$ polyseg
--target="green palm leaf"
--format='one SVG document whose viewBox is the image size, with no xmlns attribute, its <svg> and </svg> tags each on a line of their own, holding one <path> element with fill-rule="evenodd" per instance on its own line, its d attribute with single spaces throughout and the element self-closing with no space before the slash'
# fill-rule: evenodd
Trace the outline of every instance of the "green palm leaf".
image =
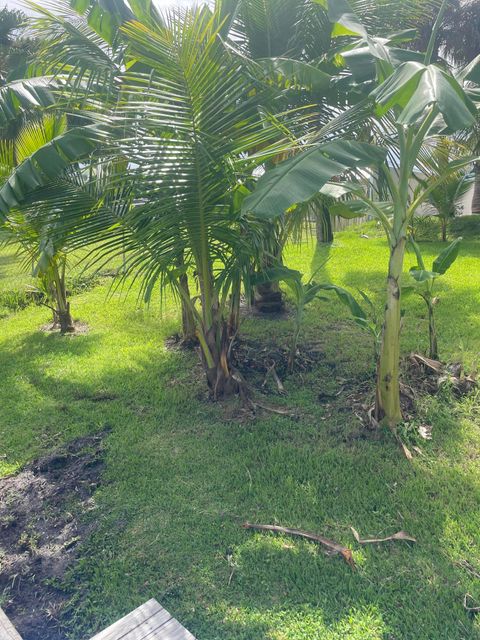
<svg viewBox="0 0 480 640">
<path fill-rule="evenodd" d="M 97 130 L 90 128 L 76 128 L 65 132 L 37 149 L 22 162 L 19 166 L 14 169 L 9 177 L 0 189 L 0 216 L 5 217 L 11 208 L 19 206 L 32 191 L 44 186 L 57 177 L 73 163 L 87 157 L 97 148 L 99 141 L 99 135 Z"/>
</svg>

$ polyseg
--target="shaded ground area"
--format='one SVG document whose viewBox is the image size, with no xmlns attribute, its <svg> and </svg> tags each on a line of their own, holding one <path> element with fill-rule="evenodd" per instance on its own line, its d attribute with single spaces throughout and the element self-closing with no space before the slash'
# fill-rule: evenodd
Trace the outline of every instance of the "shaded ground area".
<svg viewBox="0 0 480 640">
<path fill-rule="evenodd" d="M 62 589 L 61 584 L 66 571 L 76 559 L 82 540 L 92 531 L 94 524 L 93 519 L 84 516 L 95 509 L 93 493 L 98 486 L 103 468 L 103 443 L 104 433 L 77 439 L 65 447 L 29 464 L 19 473 L 0 480 L 0 589 L 3 607 L 25 640 L 62 640 L 66 637 L 58 621 L 68 596 Z"/>
</svg>

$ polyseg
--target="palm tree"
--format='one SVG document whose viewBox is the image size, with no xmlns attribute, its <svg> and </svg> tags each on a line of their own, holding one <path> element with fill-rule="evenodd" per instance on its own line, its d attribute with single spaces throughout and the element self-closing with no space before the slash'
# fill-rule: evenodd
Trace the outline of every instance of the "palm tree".
<svg viewBox="0 0 480 640">
<path fill-rule="evenodd" d="M 74 327 L 67 293 L 66 278 L 67 263 L 69 252 L 69 232 L 64 230 L 60 231 L 57 221 L 58 211 L 52 210 L 51 200 L 47 196 L 49 188 L 55 192 L 60 185 L 51 183 L 48 188 L 36 191 L 33 202 L 26 199 L 17 207 L 12 208 L 3 222 L 2 235 L 4 242 L 14 244 L 24 259 L 24 264 L 31 269 L 39 284 L 39 288 L 45 297 L 45 304 L 53 311 L 53 325 L 60 328 L 61 333 L 74 332 Z M 67 117 L 51 115 L 24 124 L 14 141 L 4 139 L 0 141 L 0 169 L 3 185 L 7 185 L 15 168 L 65 132 L 67 128 Z M 62 186 L 68 189 L 68 183 Z"/>
<path fill-rule="evenodd" d="M 446 242 L 448 223 L 460 212 L 462 200 L 470 190 L 474 180 L 472 172 L 469 167 L 462 167 L 458 171 L 450 173 L 441 183 L 438 179 L 446 173 L 451 162 L 465 155 L 466 149 L 448 138 L 441 138 L 435 145 L 428 157 L 428 164 L 429 174 L 426 180 L 421 182 L 420 188 L 429 191 L 428 203 L 431 209 L 430 213 L 439 217 L 442 231 L 442 241 Z"/>
<path fill-rule="evenodd" d="M 437 60 L 441 57 L 458 66 L 463 66 L 471 61 L 480 54 L 480 0 L 450 0 L 437 34 L 433 51 L 433 59 Z M 435 15 L 423 20 L 418 26 L 418 36 L 414 45 L 420 50 L 424 50 L 428 43 L 435 20 Z"/>
<path fill-rule="evenodd" d="M 435 61 L 442 57 L 455 66 L 462 67 L 475 60 L 480 54 L 480 0 L 450 0 L 446 9 L 441 23 L 437 31 L 432 57 Z M 428 43 L 435 20 L 435 14 L 420 23 L 418 30 L 418 37 L 413 45 L 420 50 L 424 50 Z M 472 202 L 472 214 L 480 214 L 480 162 L 474 162 L 474 192 Z M 467 143 L 473 155 L 478 155 L 480 148 L 480 138 L 477 124 L 469 133 Z"/>
<path fill-rule="evenodd" d="M 73 104 L 72 115 L 79 122 L 95 123 L 94 129 L 102 136 L 102 153 L 115 155 L 125 163 L 125 171 L 106 187 L 114 201 L 121 185 L 129 191 L 132 204 L 103 237 L 93 226 L 90 235 L 86 226 L 81 233 L 85 243 L 96 241 L 104 260 L 119 253 L 126 253 L 124 277 L 140 280 L 142 297 L 148 301 L 157 283 L 172 286 L 193 320 L 208 383 L 215 398 L 241 391 L 243 386 L 230 361 L 232 329 L 228 322 L 237 317 L 240 283 L 249 281 L 252 259 L 262 244 L 263 224 L 241 215 L 241 204 L 254 168 L 283 152 L 292 142 L 283 142 L 289 117 L 271 117 L 265 109 L 259 111 L 263 91 L 271 93 L 242 57 L 225 45 L 220 35 L 222 24 L 218 14 L 205 8 L 183 12 L 175 11 L 162 17 L 154 12 L 120 20 L 114 35 L 97 31 L 88 11 L 70 20 L 71 8 L 60 2 L 58 11 L 43 11 L 36 27 L 43 33 L 48 72 L 68 71 L 64 101 Z M 187 278 L 194 279 L 200 295 L 191 299 Z M 67 212 L 67 196 L 61 210 Z"/>
<path fill-rule="evenodd" d="M 74 330 L 67 293 L 65 280 L 67 256 L 65 242 L 59 241 L 48 231 L 53 221 L 38 214 L 39 204 L 33 210 L 27 211 L 13 209 L 4 221 L 2 228 L 4 241 L 15 244 L 25 259 L 25 264 L 32 267 L 33 274 L 38 280 L 42 292 L 45 296 L 47 305 L 53 310 L 53 324 L 59 326 L 62 333 L 70 332 Z M 1 175 L 5 184 L 15 167 L 20 164 L 33 153 L 66 130 L 66 118 L 44 117 L 41 121 L 31 122 L 23 126 L 15 140 L 11 141 L 3 139 L 0 143 L 1 167 Z"/>
<path fill-rule="evenodd" d="M 471 130 L 464 132 L 459 138 L 476 158 L 478 158 L 480 154 L 480 122 L 477 118 L 477 123 Z M 474 186 L 471 207 L 471 213 L 475 215 L 480 214 L 480 162 L 476 159 L 473 165 Z M 477 75 L 476 79 L 477 83 L 479 78 Z"/>
<path fill-rule="evenodd" d="M 11 79 L 24 77 L 28 61 L 31 58 L 36 47 L 36 43 L 32 38 L 27 36 L 25 28 L 26 17 L 23 12 L 16 10 L 12 10 L 5 7 L 0 10 L 0 85 L 3 85 Z"/>
<path fill-rule="evenodd" d="M 323 113 L 317 115 L 317 120 L 327 121 L 333 111 L 323 97 L 329 93 L 330 77 L 326 71 L 334 71 L 333 65 L 319 62 L 322 58 L 326 58 L 331 46 L 331 27 L 324 8 L 312 0 L 216 0 L 217 10 L 224 16 L 230 16 L 223 34 L 230 39 L 230 45 L 238 49 L 256 64 L 265 82 L 276 89 L 274 96 L 278 109 L 298 108 L 313 102 L 323 102 Z M 286 231 L 287 223 L 285 216 L 280 216 L 265 228 L 265 240 L 261 259 L 256 266 L 257 271 L 266 272 L 273 266 L 282 262 L 282 255 L 288 235 Z M 264 281 L 255 287 L 253 303 L 258 312 L 266 314 L 281 313 L 284 309 L 283 295 L 278 281 Z M 269 163 L 272 167 L 284 158 L 280 156 Z M 316 64 L 312 66 L 307 63 L 314 60 Z"/>
<path fill-rule="evenodd" d="M 166 23 L 147 26 L 131 22 L 123 27 L 132 57 L 138 64 L 123 76 L 125 91 L 116 113 L 122 131 L 120 143 L 126 156 L 139 165 L 130 173 L 134 188 L 144 202 L 134 210 L 131 222 L 134 229 L 130 267 L 142 273 L 144 291 L 147 296 L 159 274 L 170 279 L 194 316 L 208 383 L 215 398 L 237 392 L 242 385 L 230 362 L 229 295 L 238 296 L 239 277 L 249 269 L 252 252 L 252 235 L 246 236 L 242 233 L 243 222 L 236 196 L 239 186 L 247 180 L 255 166 L 276 153 L 277 148 L 267 148 L 281 136 L 278 127 L 260 116 L 257 109 L 261 87 L 255 77 L 248 75 L 240 58 L 227 49 L 218 35 L 221 27 L 217 13 L 203 9 L 166 16 Z M 199 308 L 176 284 L 176 275 L 194 272 L 199 288 Z M 263 149 L 256 155 L 251 155 L 252 149 Z M 121 132 L 113 127 L 113 136 Z"/>
</svg>

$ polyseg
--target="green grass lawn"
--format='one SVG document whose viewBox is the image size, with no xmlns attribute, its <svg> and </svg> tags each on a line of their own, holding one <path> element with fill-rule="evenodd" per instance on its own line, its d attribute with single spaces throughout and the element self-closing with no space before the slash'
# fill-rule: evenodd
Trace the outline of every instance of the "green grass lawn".
<svg viewBox="0 0 480 640">
<path fill-rule="evenodd" d="M 369 382 L 373 372 L 371 343 L 336 301 L 316 303 L 308 309 L 303 341 L 317 344 L 324 355 L 314 370 L 286 378 L 287 397 L 269 398 L 269 402 L 298 409 L 298 420 L 266 413 L 253 421 L 235 421 L 229 407 L 208 402 L 196 355 L 165 349 L 164 339 L 178 330 L 178 312 L 170 298 L 161 313 L 158 305 L 144 310 L 118 292 L 108 299 L 110 280 L 72 298 L 73 315 L 89 324 L 90 332 L 70 339 L 37 331 L 49 318 L 48 310 L 33 306 L 0 319 L 0 473 L 8 473 L 66 440 L 108 428 L 106 479 L 95 495 L 98 528 L 83 548 L 81 560 L 65 579 L 72 593 L 69 628 L 72 639 L 82 640 L 154 596 L 201 640 L 462 640 L 480 638 L 480 622 L 469 617 L 461 605 L 467 592 L 480 602 L 480 581 L 457 564 L 465 559 L 480 571 L 480 394 L 456 401 L 446 392 L 422 401 L 422 419 L 433 426 L 433 440 L 422 445 L 424 455 L 407 462 L 391 437 L 361 439 L 360 425 L 342 393 L 328 405 L 318 401 L 319 394 L 340 390 L 343 380 Z M 477 364 L 480 347 L 480 240 L 464 241 L 460 257 L 439 286 L 438 319 L 441 355 L 447 360 L 461 359 L 470 370 Z M 315 243 L 289 247 L 287 264 L 309 274 L 329 258 L 317 277 L 370 293 L 381 308 L 388 249 L 383 239 L 369 226 L 363 239 L 357 229 L 339 234 L 332 246 L 315 251 Z M 244 520 L 279 524 L 315 531 L 351 547 L 359 569 L 354 572 L 339 557 L 328 557 L 313 543 L 247 531 L 240 526 Z M 427 327 L 422 300 L 406 296 L 403 350 L 427 350 Z M 242 332 L 256 339 L 287 341 L 291 322 L 253 319 L 245 319 Z M 418 539 L 418 544 L 394 543 L 361 547 L 352 538 L 351 525 L 364 536 L 388 535 L 402 528 Z M 0 290 L 24 286 L 10 254 L 0 254 Z M 437 255 L 442 245 L 427 242 L 423 248 L 429 260 Z M 103 391 L 112 399 L 93 403 L 91 397 Z M 228 555 L 235 566 L 232 581 Z M 415 262 L 409 255 L 406 268 Z"/>
</svg>

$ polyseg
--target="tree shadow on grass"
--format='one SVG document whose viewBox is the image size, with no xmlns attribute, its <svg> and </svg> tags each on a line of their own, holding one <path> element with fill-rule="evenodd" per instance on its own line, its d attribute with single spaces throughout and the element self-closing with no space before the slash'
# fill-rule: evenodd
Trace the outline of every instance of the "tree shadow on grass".
<svg viewBox="0 0 480 640">
<path fill-rule="evenodd" d="M 449 452 L 408 463 L 392 440 L 343 440 L 331 429 L 354 419 L 345 413 L 346 400 L 340 395 L 325 420 L 325 407 L 317 402 L 314 389 L 302 388 L 304 402 L 299 421 L 273 415 L 260 416 L 256 422 L 241 424 L 224 420 L 224 407 L 206 402 L 203 379 L 194 356 L 172 351 L 141 352 L 124 361 L 114 353 L 99 371 L 88 370 L 88 363 L 104 357 L 102 336 L 93 333 L 70 340 L 35 334 L 16 338 L 0 356 L 0 366 L 13 396 L 10 430 L 29 428 L 31 442 L 46 428 L 60 440 L 111 426 L 107 442 L 106 481 L 96 494 L 98 529 L 83 548 L 82 558 L 66 579 L 73 600 L 64 622 L 72 637 L 82 639 L 124 615 L 150 597 L 155 597 L 201 640 L 236 640 L 374 638 L 457 640 L 474 637 L 475 630 L 460 604 L 465 591 L 476 595 L 474 580 L 453 561 L 475 556 L 478 525 L 478 481 L 459 464 L 449 464 Z M 282 524 L 315 531 L 354 548 L 358 569 L 355 573 L 339 559 L 327 557 L 313 544 L 244 530 L 241 525 L 244 520 Z M 353 526 L 363 535 L 378 535 L 404 529 L 419 540 L 416 546 L 403 543 L 358 547 L 348 527 Z M 439 429 L 458 434 L 457 445 L 464 447 L 456 418 L 446 416 Z M 24 449 L 25 458 L 36 451 L 37 444 Z M 339 376 L 351 365 L 347 361 L 339 366 Z M 317 376 L 328 375 L 328 370 L 319 368 Z M 349 359 L 357 358 L 354 344 Z M 287 402 L 296 402 L 293 390 Z"/>
<path fill-rule="evenodd" d="M 334 250 L 334 243 L 317 243 L 312 259 L 311 266 L 311 273 L 316 275 L 317 280 L 320 280 L 328 275 L 328 263 Z"/>
<path fill-rule="evenodd" d="M 10 266 L 15 263 L 18 263 L 18 259 L 16 255 L 12 253 L 13 254 L 4 254 L 0 255 L 0 268 L 6 266 Z"/>
</svg>

